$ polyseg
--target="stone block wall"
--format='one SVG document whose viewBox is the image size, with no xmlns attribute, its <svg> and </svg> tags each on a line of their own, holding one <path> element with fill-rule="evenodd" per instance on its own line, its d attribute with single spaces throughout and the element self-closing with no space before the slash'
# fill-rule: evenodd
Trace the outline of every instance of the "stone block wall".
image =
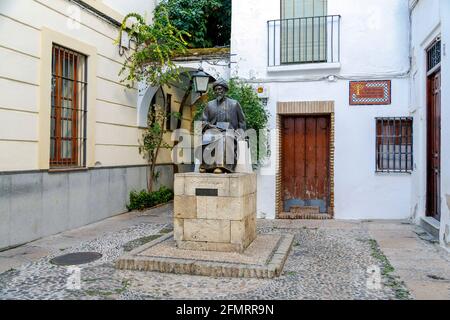
<svg viewBox="0 0 450 320">
<path fill-rule="evenodd" d="M 147 166 L 129 166 L 127 167 L 93 168 L 87 170 L 59 172 L 36 171 L 28 172 L 0 172 L 0 250 L 20 245 L 48 236 L 90 224 L 128 211 L 126 205 L 129 201 L 129 193 L 134 190 L 138 191 L 146 189 Z M 173 189 L 173 165 L 159 165 L 156 170 L 160 172 L 160 178 L 156 184 L 155 189 L 163 185 L 169 188 Z"/>
<path fill-rule="evenodd" d="M 174 237 L 177 242 L 177 246 L 182 249 L 212 251 L 241 252 L 251 244 L 256 237 L 256 173 L 246 174 L 241 173 L 229 174 L 213 174 L 185 173 L 175 175 L 174 190 L 175 195 L 174 204 Z"/>
</svg>

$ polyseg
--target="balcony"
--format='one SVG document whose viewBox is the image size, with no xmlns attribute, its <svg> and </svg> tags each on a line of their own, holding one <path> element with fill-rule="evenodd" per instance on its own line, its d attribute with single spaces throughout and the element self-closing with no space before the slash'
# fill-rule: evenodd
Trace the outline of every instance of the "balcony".
<svg viewBox="0 0 450 320">
<path fill-rule="evenodd" d="M 331 69 L 340 67 L 340 25 L 341 15 L 331 15 L 329 16 L 322 16 L 273 20 L 267 21 L 268 53 L 268 71 L 283 71 L 317 69 Z"/>
</svg>

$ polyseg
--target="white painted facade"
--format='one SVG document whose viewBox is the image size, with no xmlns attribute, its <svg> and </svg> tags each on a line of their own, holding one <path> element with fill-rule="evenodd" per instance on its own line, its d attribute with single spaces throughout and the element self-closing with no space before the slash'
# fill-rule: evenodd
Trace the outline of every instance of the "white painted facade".
<svg viewBox="0 0 450 320">
<path fill-rule="evenodd" d="M 151 13 L 155 2 L 107 0 L 88 0 L 80 1 L 58 0 L 1 0 L 0 5 L 0 249 L 21 244 L 46 236 L 88 224 L 127 211 L 126 206 L 130 190 L 141 190 L 146 188 L 146 161 L 139 153 L 139 142 L 143 128 L 139 126 L 137 109 L 138 88 L 129 89 L 121 83 L 118 74 L 125 60 L 115 42 L 119 35 L 119 25 L 128 12 Z M 52 53 L 52 44 L 59 45 L 87 56 L 87 95 L 86 165 L 80 170 L 50 171 L 50 128 Z M 173 179 L 172 164 L 162 156 L 159 161 L 162 173 L 160 182 L 170 186 Z"/>
<path fill-rule="evenodd" d="M 408 74 L 409 66 L 409 43 L 408 38 L 409 26 L 408 3 L 402 0 L 367 1 L 347 0 L 328 0 L 328 14 L 341 15 L 341 64 L 332 64 L 329 69 L 315 69 L 313 65 L 298 65 L 298 70 L 292 70 L 296 66 L 289 66 L 290 71 L 282 71 L 283 66 L 272 72 L 267 65 L 267 20 L 280 19 L 280 1 L 251 1 L 233 1 L 232 51 L 237 62 L 234 74 L 253 83 L 263 84 L 269 88 L 268 108 L 271 114 L 270 129 L 275 128 L 276 102 L 301 101 L 335 101 L 335 219 L 398 219 L 410 217 L 411 187 L 411 175 L 387 175 L 375 173 L 375 116 L 408 116 L 409 84 Z M 349 80 L 366 80 L 381 79 L 392 80 L 392 104 L 387 106 L 349 106 Z M 270 174 L 259 176 L 259 195 L 275 194 L 275 176 Z M 270 218 L 275 218 L 275 204 L 272 198 L 261 195 L 258 210 L 260 214 Z M 326 78 L 334 74 L 336 81 L 330 81 Z M 276 158 L 276 152 L 272 152 L 272 164 Z"/>
<path fill-rule="evenodd" d="M 415 124 L 416 157 L 417 167 L 412 176 L 413 181 L 412 188 L 412 216 L 417 223 L 422 223 L 425 216 L 426 198 L 426 124 L 427 116 L 426 107 L 427 103 L 426 84 L 427 79 L 426 58 L 426 50 L 439 35 L 442 41 L 441 70 L 442 81 L 441 86 L 442 93 L 441 98 L 441 220 L 439 226 L 440 242 L 448 248 L 450 243 L 450 165 L 450 111 L 448 107 L 450 103 L 450 59 L 448 50 L 450 42 L 450 2 L 445 0 L 422 0 L 416 1 L 410 0 L 411 18 L 411 48 L 412 66 L 410 82 L 410 112 L 414 114 Z"/>
<path fill-rule="evenodd" d="M 281 19 L 280 1 L 264 0 L 233 0 L 231 52 L 235 63 L 231 74 L 252 83 L 264 86 L 269 94 L 267 106 L 271 114 L 270 129 L 276 128 L 277 103 L 300 101 L 335 101 L 335 137 L 334 182 L 335 201 L 334 218 L 339 219 L 418 219 L 424 215 L 424 172 L 425 150 L 424 121 L 425 89 L 423 79 L 425 53 L 424 49 L 434 36 L 441 32 L 444 46 L 448 39 L 450 19 L 449 1 L 443 0 L 419 0 L 410 18 L 410 0 L 328 0 L 327 15 L 340 15 L 340 61 L 329 63 L 268 66 L 274 54 L 268 48 L 271 35 L 267 21 Z M 414 169 L 412 174 L 375 173 L 375 117 L 414 117 Z M 443 82 L 442 121 L 442 208 L 441 239 L 448 230 L 448 209 L 446 201 L 450 188 L 450 173 L 444 164 L 450 163 L 450 148 L 446 148 L 450 134 L 449 129 L 448 92 L 449 84 L 448 58 L 444 52 L 442 59 Z M 349 80 L 378 80 L 392 80 L 392 101 L 390 105 L 349 106 Z M 277 138 L 272 138 L 270 167 L 261 169 L 258 178 L 258 213 L 260 217 L 275 218 L 276 209 L 275 205 L 277 152 Z M 410 51 L 414 54 L 412 70 L 410 64 Z"/>
</svg>

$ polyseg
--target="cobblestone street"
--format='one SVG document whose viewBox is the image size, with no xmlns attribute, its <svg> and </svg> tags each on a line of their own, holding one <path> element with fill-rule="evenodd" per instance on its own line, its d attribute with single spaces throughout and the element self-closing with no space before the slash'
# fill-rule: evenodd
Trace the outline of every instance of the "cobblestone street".
<svg viewBox="0 0 450 320">
<path fill-rule="evenodd" d="M 334 221 L 268 220 L 258 220 L 258 233 L 289 233 L 296 237 L 281 277 L 269 280 L 265 279 L 219 278 L 134 271 L 122 271 L 114 268 L 114 261 L 124 253 L 157 236 L 170 232 L 172 228 L 172 204 L 144 212 L 131 212 L 89 226 L 37 241 L 8 251 L 0 252 L 0 299 L 391 299 L 436 298 L 449 299 L 450 264 L 448 254 L 433 244 L 419 238 L 417 228 L 407 222 Z M 395 263 L 389 258 L 390 243 L 401 241 L 389 235 L 391 242 L 385 240 L 387 231 L 402 238 L 402 246 L 419 260 L 418 254 L 408 250 L 408 243 L 416 244 L 434 261 L 428 268 L 424 277 L 420 279 L 422 268 L 410 273 L 416 263 L 407 264 L 399 260 Z M 81 289 L 68 287 L 68 280 L 72 269 L 51 264 L 49 260 L 56 256 L 79 251 L 99 252 L 103 255 L 101 259 L 81 266 Z M 380 287 L 367 285 L 370 275 L 367 270 L 379 269 L 382 276 Z"/>
</svg>

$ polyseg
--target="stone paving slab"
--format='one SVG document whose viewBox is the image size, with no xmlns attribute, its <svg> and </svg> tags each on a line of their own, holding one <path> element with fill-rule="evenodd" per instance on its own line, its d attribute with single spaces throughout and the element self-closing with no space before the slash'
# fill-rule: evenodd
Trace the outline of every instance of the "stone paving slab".
<svg viewBox="0 0 450 320">
<path fill-rule="evenodd" d="M 380 221 L 375 221 L 368 223 L 364 223 L 364 227 L 368 230 L 369 234 L 377 241 L 381 249 L 395 268 L 395 273 L 404 281 L 414 298 L 422 300 L 437 299 L 443 299 L 450 300 L 450 255 L 442 248 L 435 244 L 423 240 L 417 235 L 424 232 L 418 227 L 406 222 Z"/>
<path fill-rule="evenodd" d="M 422 280 L 413 280 L 409 279 L 407 284 L 408 284 L 409 289 L 410 287 L 416 299 L 423 300 L 450 300 L 450 286 L 449 282 L 435 281 L 433 282 L 429 279 L 421 281 Z"/>
<path fill-rule="evenodd" d="M 219 262 L 235 263 L 254 264 L 266 264 L 273 254 L 273 250 L 277 247 L 281 236 L 265 234 L 266 235 L 260 235 L 249 247 L 246 251 L 241 254 L 236 252 L 215 252 L 186 250 L 181 250 L 177 248 L 172 238 L 170 238 L 145 250 L 138 254 L 141 256 L 152 256 L 182 259 L 186 258 L 187 254 L 192 260 L 205 260 Z"/>
<path fill-rule="evenodd" d="M 276 220 L 266 219 L 262 219 L 258 221 L 258 225 L 265 227 L 272 227 L 276 229 L 297 229 L 301 228 L 314 229 L 336 229 L 355 230 L 360 229 L 362 225 L 362 221 L 352 220 L 307 220 L 303 219 L 291 220 L 282 219 Z"/>
<path fill-rule="evenodd" d="M 272 278 L 276 277 L 280 275 L 292 245 L 294 237 L 291 235 L 267 234 L 259 235 L 255 240 L 243 253 L 231 252 L 220 252 L 185 250 L 176 247 L 176 243 L 173 238 L 173 232 L 140 247 L 121 257 L 116 263 L 116 267 L 123 270 L 156 271 L 166 273 L 186 274 L 207 276 L 224 277 L 241 277 Z"/>
<path fill-rule="evenodd" d="M 0 274 L 7 271 L 11 270 L 20 266 L 28 262 L 24 259 L 16 258 L 8 258 L 0 257 Z"/>
<path fill-rule="evenodd" d="M 64 235 L 59 234 L 34 241 L 32 244 L 35 247 L 39 247 L 49 249 L 49 248 L 53 249 L 64 250 L 78 244 L 80 242 L 80 238 L 79 237 Z"/>
<path fill-rule="evenodd" d="M 21 246 L 16 248 L 1 252 L 0 253 L 0 257 L 3 258 L 17 258 L 22 259 L 29 262 L 32 261 L 39 259 L 46 256 L 50 254 L 50 251 L 46 248 L 42 248 L 38 246 L 30 245 L 24 245 L 26 246 Z"/>
</svg>

